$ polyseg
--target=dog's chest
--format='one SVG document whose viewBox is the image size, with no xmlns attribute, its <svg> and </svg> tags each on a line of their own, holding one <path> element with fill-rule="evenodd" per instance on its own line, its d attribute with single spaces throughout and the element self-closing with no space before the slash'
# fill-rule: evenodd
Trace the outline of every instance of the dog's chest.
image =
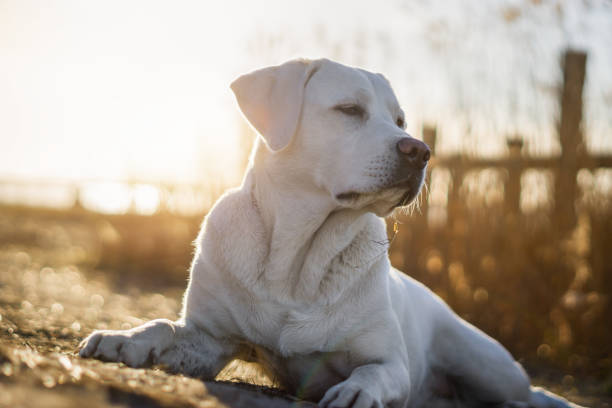
<svg viewBox="0 0 612 408">
<path fill-rule="evenodd" d="M 286 303 L 278 301 L 259 302 L 257 313 L 261 316 L 257 323 L 265 322 L 260 331 L 270 349 L 277 350 L 282 356 L 303 355 L 319 352 L 333 352 L 347 349 L 349 340 L 357 333 L 363 329 L 364 322 L 354 310 L 366 311 L 376 304 L 377 293 L 372 290 L 376 283 L 369 272 L 386 265 L 386 258 L 378 256 L 377 247 L 373 249 L 371 240 L 356 239 L 342 251 L 335 254 L 324 262 L 317 263 L 311 262 L 309 266 L 317 271 L 324 271 L 322 281 L 317 283 L 313 297 L 307 297 L 301 301 L 294 299 Z M 304 269 L 302 273 L 314 271 Z"/>
<path fill-rule="evenodd" d="M 334 352 L 350 349 L 349 344 L 351 339 L 358 333 L 364 330 L 365 321 L 354 310 L 366 311 L 372 306 L 371 295 L 363 290 L 359 291 L 361 296 L 357 296 L 358 290 L 350 290 L 345 293 L 337 294 L 338 299 L 330 304 L 324 301 L 316 302 L 305 301 L 296 303 L 285 304 L 281 302 L 263 302 L 259 304 L 257 313 L 260 317 L 257 323 L 261 335 L 265 340 L 266 346 L 283 356 L 304 355 L 319 352 Z M 360 282 L 350 282 L 355 284 L 351 289 L 356 289 L 355 286 L 363 288 Z"/>
<path fill-rule="evenodd" d="M 271 350 L 275 350 L 284 357 L 295 355 L 303 355 L 318 352 L 336 351 L 342 345 L 343 339 L 348 333 L 351 326 L 349 322 L 339 322 L 336 313 L 326 311 L 324 307 L 306 306 L 298 308 L 265 302 L 259 305 L 257 311 L 251 317 L 251 328 L 253 336 L 251 340 Z"/>
<path fill-rule="evenodd" d="M 383 299 L 384 294 L 372 289 L 384 285 L 374 277 L 381 274 L 387 266 L 386 247 L 381 242 L 385 234 L 384 227 L 378 220 L 369 217 L 352 224 L 350 234 L 342 227 L 338 213 L 321 227 L 302 262 L 284 269 L 287 276 L 283 279 L 268 279 L 270 265 L 277 266 L 278 262 L 262 262 L 263 270 L 245 275 L 261 277 L 248 287 L 241 281 L 243 296 L 226 299 L 234 321 L 238 323 L 236 335 L 285 357 L 315 353 L 348 350 L 347 341 L 364 328 L 364 319 L 359 316 L 376 307 L 376 299 Z M 272 269 L 270 276 L 277 276 L 276 269 Z M 344 231 L 341 235 L 337 230 Z"/>
<path fill-rule="evenodd" d="M 303 310 L 292 310 L 287 314 L 280 331 L 278 339 L 278 349 L 281 354 L 285 356 L 300 354 L 308 354 L 316 352 L 328 352 L 340 349 L 346 335 L 350 326 L 338 323 L 336 318 L 323 310 L 318 308 L 306 308 Z"/>
</svg>

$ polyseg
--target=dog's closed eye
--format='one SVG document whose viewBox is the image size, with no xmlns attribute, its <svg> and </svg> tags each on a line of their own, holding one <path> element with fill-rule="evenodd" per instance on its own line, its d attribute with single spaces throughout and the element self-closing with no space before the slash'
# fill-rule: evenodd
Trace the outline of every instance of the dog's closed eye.
<svg viewBox="0 0 612 408">
<path fill-rule="evenodd" d="M 346 115 L 360 118 L 364 118 L 366 115 L 366 109 L 361 106 L 357 104 L 343 104 L 341 105 L 336 105 L 333 109 L 342 113 Z"/>
</svg>

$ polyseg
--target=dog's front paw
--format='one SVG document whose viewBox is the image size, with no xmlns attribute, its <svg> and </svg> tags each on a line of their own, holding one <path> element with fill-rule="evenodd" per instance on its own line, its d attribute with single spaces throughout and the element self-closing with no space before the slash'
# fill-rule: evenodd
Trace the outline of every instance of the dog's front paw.
<svg viewBox="0 0 612 408">
<path fill-rule="evenodd" d="M 329 389 L 325 394 L 323 398 L 319 403 L 319 407 L 324 408 L 382 408 L 383 406 L 381 399 L 373 395 L 367 388 L 354 383 L 349 380 L 347 380 Z"/>
<path fill-rule="evenodd" d="M 104 361 L 113 362 L 123 362 L 132 367 L 143 367 L 150 359 L 150 354 L 151 348 L 144 344 L 138 345 L 134 338 L 134 334 L 131 330 L 117 331 L 104 330 L 94 332 L 81 342 L 79 355 L 86 358 L 91 357 Z"/>
<path fill-rule="evenodd" d="M 79 355 L 86 358 L 91 357 L 105 361 L 122 362 L 131 367 L 141 367 L 155 362 L 161 354 L 171 343 L 174 336 L 174 330 L 170 321 L 163 320 L 156 320 L 130 330 L 115 331 L 111 330 L 96 331 L 81 342 L 79 346 Z"/>
</svg>

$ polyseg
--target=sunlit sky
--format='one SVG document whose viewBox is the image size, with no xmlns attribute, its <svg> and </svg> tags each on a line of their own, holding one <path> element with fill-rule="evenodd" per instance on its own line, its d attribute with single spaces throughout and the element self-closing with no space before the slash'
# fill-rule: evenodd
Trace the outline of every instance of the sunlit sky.
<svg viewBox="0 0 612 408">
<path fill-rule="evenodd" d="M 610 131 L 612 124 L 612 2 L 499 0 L 484 3 L 480 0 L 330 1 L 132 1 L 64 1 L 0 0 L 0 178 L 71 179 L 201 181 L 210 177 L 238 181 L 237 167 L 243 143 L 237 136 L 242 122 L 228 84 L 240 73 L 300 56 L 327 57 L 387 74 L 407 111 L 409 128 L 417 135 L 422 122 L 438 122 L 444 149 L 467 149 L 493 155 L 504 153 L 504 134 L 523 133 L 531 153 L 555 153 L 554 116 L 556 110 L 555 87 L 561 78 L 558 63 L 561 50 L 570 44 L 589 51 L 586 118 L 589 147 L 595 150 L 612 150 Z"/>
</svg>

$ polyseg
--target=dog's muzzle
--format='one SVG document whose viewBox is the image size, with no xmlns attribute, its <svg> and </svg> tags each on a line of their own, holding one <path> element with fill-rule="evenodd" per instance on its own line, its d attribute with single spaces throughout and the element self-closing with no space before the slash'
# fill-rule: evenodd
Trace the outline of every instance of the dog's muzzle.
<svg viewBox="0 0 612 408">
<path fill-rule="evenodd" d="M 424 143 L 411 137 L 403 137 L 397 142 L 396 147 L 399 154 L 399 165 L 396 170 L 395 181 L 372 192 L 349 191 L 336 195 L 336 199 L 345 202 L 349 202 L 357 200 L 363 195 L 372 196 L 386 190 L 402 191 L 402 195 L 393 208 L 403 206 L 409 204 L 419 193 L 423 180 L 426 166 L 431 156 L 430 148 Z"/>
</svg>

